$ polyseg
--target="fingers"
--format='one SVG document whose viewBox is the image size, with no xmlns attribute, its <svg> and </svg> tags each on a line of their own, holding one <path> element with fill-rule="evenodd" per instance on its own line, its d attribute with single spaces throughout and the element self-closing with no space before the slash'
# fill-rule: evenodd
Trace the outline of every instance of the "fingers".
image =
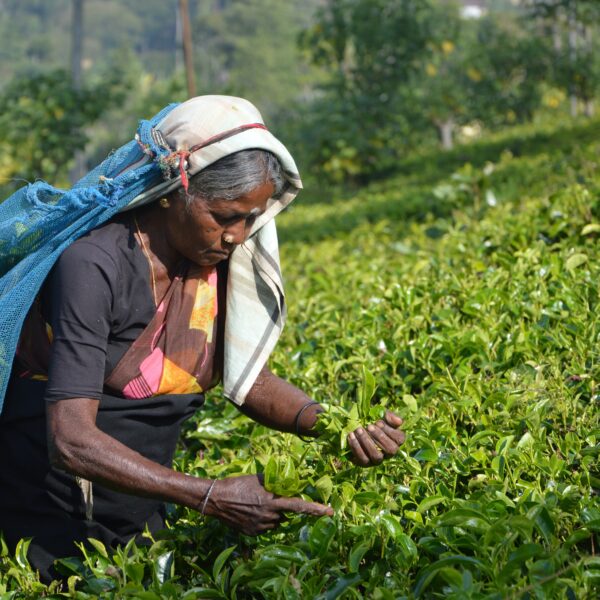
<svg viewBox="0 0 600 600">
<path fill-rule="evenodd" d="M 405 442 L 405 433 L 396 428 L 402 424 L 402 419 L 393 413 L 388 411 L 385 418 L 372 425 L 368 425 L 366 429 L 360 428 L 348 435 L 348 442 L 353 454 L 353 462 L 362 466 L 376 465 L 381 463 L 385 456 L 392 456 L 396 454 L 400 445 Z"/>
<path fill-rule="evenodd" d="M 280 497 L 273 500 L 273 506 L 276 511 L 286 511 L 311 515 L 316 516 L 333 516 L 334 512 L 331 507 L 318 503 L 305 501 L 300 498 Z"/>
<path fill-rule="evenodd" d="M 391 426 L 395 428 L 400 427 L 403 423 L 403 419 L 391 411 L 387 410 L 384 417 L 386 423 Z"/>
<path fill-rule="evenodd" d="M 239 529 L 243 534 L 251 536 L 256 536 L 276 528 L 281 524 L 282 519 L 280 515 L 275 514 L 269 519 L 263 519 L 254 523 L 244 525 Z"/>
<path fill-rule="evenodd" d="M 353 455 L 352 461 L 361 466 L 368 466 L 370 462 L 369 458 L 363 449 L 354 432 L 350 432 L 348 436 L 348 443 L 352 451 Z"/>
<path fill-rule="evenodd" d="M 380 431 L 389 440 L 397 447 L 391 451 L 392 455 L 396 452 L 398 447 L 404 443 L 406 438 L 404 431 L 399 430 L 389 426 L 383 421 L 379 421 L 374 424 L 376 429 Z M 369 425 L 368 429 L 373 438 L 374 436 L 372 432 Z M 375 438 L 377 442 L 379 438 Z M 382 447 L 385 451 L 387 449 Z M 389 441 L 388 444 L 389 447 Z"/>
<path fill-rule="evenodd" d="M 380 464 L 384 460 L 384 455 L 369 433 L 360 426 L 356 431 L 350 433 L 348 437 L 348 442 L 358 463 L 364 466 Z"/>
<path fill-rule="evenodd" d="M 397 451 L 399 446 L 394 439 L 390 438 L 380 427 L 373 425 L 369 425 L 367 428 L 368 433 L 382 451 L 388 456 L 394 455 Z"/>
</svg>

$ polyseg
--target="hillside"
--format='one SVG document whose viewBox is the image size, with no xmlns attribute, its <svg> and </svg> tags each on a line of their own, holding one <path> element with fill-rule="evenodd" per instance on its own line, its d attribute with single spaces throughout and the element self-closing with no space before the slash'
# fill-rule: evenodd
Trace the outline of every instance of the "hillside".
<svg viewBox="0 0 600 600">
<path fill-rule="evenodd" d="M 63 567 L 74 575 L 72 598 L 114 591 L 141 598 L 497 598 L 594 598 L 600 591 L 600 467 L 599 381 L 600 377 L 599 257 L 600 217 L 600 121 L 580 121 L 513 129 L 449 153 L 421 155 L 399 165 L 397 174 L 356 192 L 331 196 L 312 187 L 279 220 L 281 255 L 289 306 L 288 324 L 271 363 L 274 370 L 333 408 L 323 421 L 329 426 L 321 441 L 306 444 L 290 435 L 275 435 L 251 422 L 213 394 L 194 423 L 189 423 L 177 457 L 178 469 L 212 477 L 266 470 L 267 482 L 288 493 L 302 492 L 335 507 L 334 519 L 291 518 L 281 529 L 255 539 L 235 535 L 214 521 L 206 523 L 193 511 L 173 509 L 173 529 L 150 548 L 130 547 L 110 558 L 102 547 L 84 562 L 71 561 Z M 407 440 L 400 455 L 371 470 L 358 469 L 345 459 L 341 432 L 358 416 L 374 419 L 382 405 L 404 416 Z M 0 561 L 0 594 L 18 588 L 33 595 L 42 589 L 18 558 L 15 562 L 4 554 Z"/>
</svg>

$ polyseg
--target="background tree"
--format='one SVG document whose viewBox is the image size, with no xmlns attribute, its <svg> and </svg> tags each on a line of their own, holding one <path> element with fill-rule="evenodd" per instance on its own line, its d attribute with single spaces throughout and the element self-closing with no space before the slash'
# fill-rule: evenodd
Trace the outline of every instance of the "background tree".
<svg viewBox="0 0 600 600">
<path fill-rule="evenodd" d="M 553 41 L 553 66 L 552 71 L 554 84 L 569 94 L 571 116 L 577 116 L 581 102 L 587 115 L 591 116 L 593 112 L 593 97 L 600 86 L 600 57 L 597 51 L 598 24 L 600 20 L 600 4 L 595 0 L 527 0 L 525 4 L 530 16 L 534 17 L 546 32 L 551 34 Z"/>
<path fill-rule="evenodd" d="M 407 82 L 417 66 L 417 59 L 424 49 L 427 41 L 426 20 L 431 8 L 430 1 L 394 0 L 330 0 L 316 13 L 316 23 L 302 34 L 301 43 L 314 63 L 325 69 L 328 75 L 328 82 L 320 87 L 321 96 L 313 103 L 308 127 L 313 135 L 312 154 L 314 160 L 320 162 L 324 171 L 334 179 L 342 179 L 348 176 L 358 178 L 389 168 L 396 158 L 396 145 L 401 146 L 406 129 L 406 117 L 398 110 L 397 101 L 401 94 L 401 86 Z"/>
<path fill-rule="evenodd" d="M 472 108 L 473 84 L 481 80 L 482 74 L 473 67 L 469 67 L 470 52 L 473 41 L 472 23 L 460 18 L 457 4 L 439 5 L 432 11 L 429 21 L 429 38 L 426 49 L 420 62 L 420 68 L 411 79 L 411 86 L 414 103 L 419 106 L 425 119 L 437 128 L 442 147 L 450 150 L 453 146 L 453 138 L 456 127 L 476 118 Z"/>
<path fill-rule="evenodd" d="M 93 123 L 110 107 L 123 98 L 124 88 L 117 72 L 113 71 L 113 80 L 107 75 L 100 86 L 75 87 L 70 75 L 65 70 L 56 70 L 40 75 L 29 75 L 16 78 L 3 90 L 0 101 L 0 185 L 4 185 L 6 193 L 23 182 L 43 178 L 60 185 L 66 184 L 68 169 L 76 152 L 83 149 L 89 138 L 85 128 Z"/>
<path fill-rule="evenodd" d="M 394 170 L 402 157 L 440 140 L 448 148 L 465 125 L 476 123 L 488 129 L 534 118 L 540 108 L 543 94 L 555 99 L 571 91 L 590 115 L 600 82 L 597 23 L 600 19 L 600 3 L 590 0 L 500 0 L 489 3 L 486 17 L 469 21 L 461 18 L 460 3 L 443 0 L 282 0 L 188 0 L 193 31 L 197 93 L 226 93 L 248 97 L 260 108 L 266 120 L 293 149 L 303 173 L 340 181 L 361 182 Z M 103 94 L 102 85 L 118 76 L 124 84 L 119 102 L 109 102 L 96 121 L 86 123 L 85 164 L 92 165 L 134 133 L 138 118 L 149 116 L 167 102 L 186 99 L 177 1 L 85 0 L 85 43 L 80 64 L 83 84 Z M 0 96 L 13 78 L 33 77 L 69 65 L 70 37 L 62 34 L 69 29 L 73 0 L 1 0 L 0 31 L 4 41 L 0 51 Z M 570 50 L 568 17 L 576 7 L 577 55 Z"/>
<path fill-rule="evenodd" d="M 278 115 L 287 113 L 289 105 L 311 95 L 310 90 L 315 79 L 319 80 L 320 74 L 305 61 L 297 44 L 297 38 L 304 27 L 308 25 L 317 0 L 309 0 L 301 4 L 285 0 L 214 0 L 200 4 L 194 23 L 197 62 L 203 93 L 228 93 L 245 97 L 260 107 L 264 117 L 271 121 L 278 119 Z"/>
<path fill-rule="evenodd" d="M 478 20 L 461 18 L 458 4 L 438 3 L 431 12 L 427 52 L 422 55 L 420 68 L 411 79 L 412 102 L 422 111 L 425 121 L 437 129 L 440 142 L 445 149 L 453 148 L 455 129 L 476 121 L 489 128 L 530 119 L 540 105 L 542 97 L 542 82 L 547 72 L 546 49 L 543 39 L 530 30 L 514 13 L 492 13 Z"/>
</svg>

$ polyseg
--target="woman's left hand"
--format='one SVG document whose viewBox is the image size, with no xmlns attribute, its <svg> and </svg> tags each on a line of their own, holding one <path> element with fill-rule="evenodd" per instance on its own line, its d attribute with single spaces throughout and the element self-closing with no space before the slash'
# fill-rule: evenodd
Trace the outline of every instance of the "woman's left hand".
<svg viewBox="0 0 600 600">
<path fill-rule="evenodd" d="M 353 454 L 352 461 L 359 465 L 367 467 L 380 464 L 387 457 L 394 456 L 405 439 L 405 433 L 399 429 L 403 422 L 399 416 L 390 411 L 386 411 L 384 418 L 364 428 L 360 427 L 348 434 L 348 444 Z"/>
</svg>

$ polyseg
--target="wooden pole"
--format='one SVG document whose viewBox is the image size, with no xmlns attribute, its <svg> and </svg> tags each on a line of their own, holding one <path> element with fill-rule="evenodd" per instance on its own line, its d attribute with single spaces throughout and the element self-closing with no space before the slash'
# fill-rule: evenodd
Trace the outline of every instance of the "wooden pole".
<svg viewBox="0 0 600 600">
<path fill-rule="evenodd" d="M 82 69 L 83 47 L 83 22 L 84 0 L 72 0 L 71 52 L 71 74 L 73 85 L 76 90 L 80 90 L 82 86 Z M 74 157 L 74 164 L 69 174 L 71 183 L 74 183 L 83 177 L 86 172 L 85 157 L 84 151 L 77 151 Z"/>
<path fill-rule="evenodd" d="M 188 97 L 194 97 L 196 92 L 193 63 L 193 52 L 191 30 L 189 18 L 189 11 L 188 0 L 179 0 L 180 17 L 182 26 L 183 40 L 183 47 L 186 75 Z"/>
<path fill-rule="evenodd" d="M 578 99 L 576 93 L 576 88 L 573 79 L 575 75 L 575 63 L 577 59 L 578 49 L 578 32 L 577 9 L 576 0 L 569 0 L 568 7 L 568 27 L 569 59 L 571 67 L 569 91 L 570 99 L 570 112 L 572 117 L 576 117 L 578 113 Z"/>
<path fill-rule="evenodd" d="M 83 0 L 73 0 L 72 5 L 72 25 L 71 32 L 72 36 L 71 45 L 71 73 L 74 87 L 78 90 L 81 86 L 82 60 L 83 32 Z"/>
</svg>

